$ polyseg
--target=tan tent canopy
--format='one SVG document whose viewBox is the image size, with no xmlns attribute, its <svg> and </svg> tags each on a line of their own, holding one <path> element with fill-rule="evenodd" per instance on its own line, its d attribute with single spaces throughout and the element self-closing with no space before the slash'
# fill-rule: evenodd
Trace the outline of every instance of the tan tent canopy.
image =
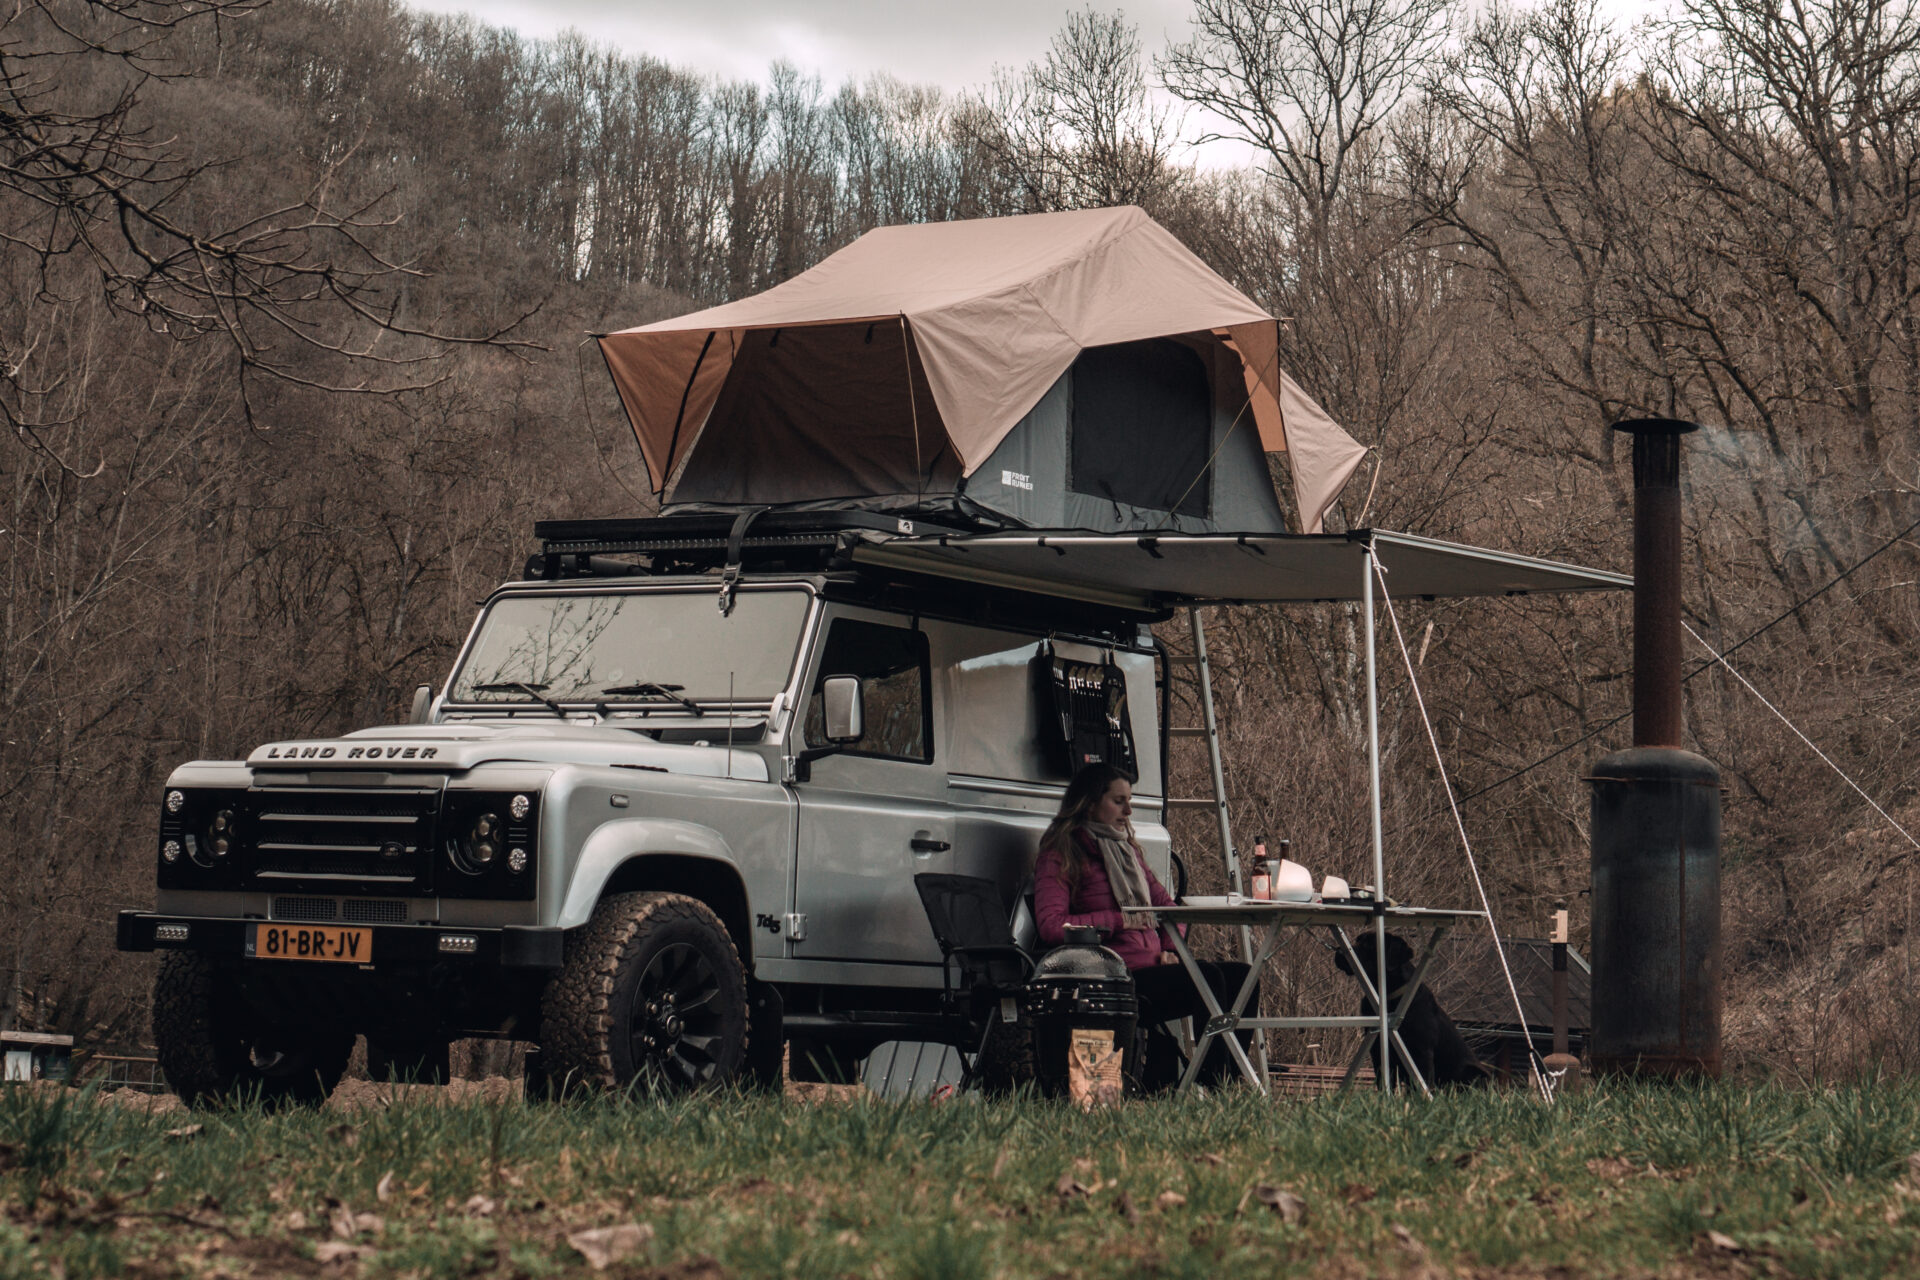
<svg viewBox="0 0 1920 1280">
<path fill-rule="evenodd" d="M 1277 366 L 1277 323 L 1136 207 L 877 228 L 802 274 L 764 293 L 678 318 L 602 336 L 600 344 L 657 488 L 666 493 L 716 414 L 754 414 L 768 426 L 729 445 L 745 454 L 784 442 L 849 492 L 913 491 L 940 474 L 971 476 L 1088 348 L 1160 338 L 1211 342 L 1237 358 L 1247 411 L 1264 450 L 1289 452 L 1300 527 L 1313 533 L 1365 452 Z M 781 354 L 782 330 L 795 331 Z"/>
</svg>

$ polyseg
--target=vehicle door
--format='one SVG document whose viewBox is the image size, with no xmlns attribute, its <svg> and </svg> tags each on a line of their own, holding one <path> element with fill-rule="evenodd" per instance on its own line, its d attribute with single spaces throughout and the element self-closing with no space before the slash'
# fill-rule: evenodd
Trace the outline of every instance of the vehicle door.
<svg viewBox="0 0 1920 1280">
<path fill-rule="evenodd" d="M 944 775 L 934 762 L 935 734 L 927 635 L 916 619 L 851 606 L 829 605 L 804 686 L 806 702 L 800 713 L 799 747 L 825 745 L 821 685 L 829 676 L 858 676 L 863 683 L 864 735 L 850 747 L 812 762 L 809 778 L 795 784 L 800 807 L 793 899 L 804 937 L 789 936 L 794 959 L 851 965 L 928 965 L 935 974 L 941 958 L 914 883 L 915 875 L 952 869 L 952 821 L 946 801 Z M 888 981 L 884 972 L 859 973 L 849 968 L 831 981 Z"/>
</svg>

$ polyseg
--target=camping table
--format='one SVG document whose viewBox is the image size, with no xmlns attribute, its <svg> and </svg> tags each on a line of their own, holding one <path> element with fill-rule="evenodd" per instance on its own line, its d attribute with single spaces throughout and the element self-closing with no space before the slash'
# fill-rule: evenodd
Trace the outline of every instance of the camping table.
<svg viewBox="0 0 1920 1280">
<path fill-rule="evenodd" d="M 1429 930 L 1426 945 L 1418 954 L 1414 976 L 1386 1017 L 1392 1044 L 1404 1069 L 1425 1096 L 1431 1093 L 1397 1032 L 1442 938 L 1461 920 L 1486 918 L 1483 912 L 1396 906 L 1378 907 L 1370 901 L 1325 903 L 1244 900 L 1233 904 L 1225 898 L 1188 898 L 1182 905 L 1152 908 L 1156 923 L 1168 925 L 1215 924 L 1248 927 L 1261 937 L 1246 979 L 1229 1009 L 1223 1011 L 1178 928 L 1166 928 L 1178 957 L 1208 1010 L 1209 1018 L 1194 1043 L 1178 1089 L 1189 1090 L 1212 1040 L 1227 1034 L 1226 1045 L 1247 1081 L 1265 1093 L 1271 1084 L 1260 1077 L 1237 1040 L 1226 1033 L 1240 1028 L 1269 1029 L 1363 1028 L 1369 1030 L 1348 1065 L 1342 1088 L 1349 1084 L 1378 1037 L 1381 1024 L 1379 1016 L 1262 1017 L 1242 1015 L 1264 967 L 1287 927 L 1324 928 L 1334 932 L 1365 992 L 1378 1011 L 1384 1005 L 1375 986 L 1375 961 L 1362 962 L 1348 933 L 1353 926 L 1371 924 L 1378 914 L 1392 927 Z"/>
</svg>

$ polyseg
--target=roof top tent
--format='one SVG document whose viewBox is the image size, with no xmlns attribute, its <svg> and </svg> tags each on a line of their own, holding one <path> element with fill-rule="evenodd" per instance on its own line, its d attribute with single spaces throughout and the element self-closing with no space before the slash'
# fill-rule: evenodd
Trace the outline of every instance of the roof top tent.
<svg viewBox="0 0 1920 1280">
<path fill-rule="evenodd" d="M 1312 533 L 1365 452 L 1278 367 L 1278 324 L 1137 208 L 1124 208 L 879 228 L 775 289 L 723 306 L 600 337 L 600 346 L 668 514 L 765 506 L 918 512 L 971 526 L 1274 533 L 1287 527 L 1264 454 L 1288 452 L 1297 527 Z"/>
</svg>

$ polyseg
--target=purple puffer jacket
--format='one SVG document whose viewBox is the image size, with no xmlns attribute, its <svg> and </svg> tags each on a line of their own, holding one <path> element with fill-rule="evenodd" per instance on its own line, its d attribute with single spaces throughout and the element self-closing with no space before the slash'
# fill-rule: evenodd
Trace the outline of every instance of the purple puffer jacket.
<svg viewBox="0 0 1920 1280">
<path fill-rule="evenodd" d="M 1072 833 L 1084 857 L 1083 872 L 1077 891 L 1070 891 L 1063 877 L 1063 858 L 1056 849 L 1042 850 L 1035 866 L 1035 915 L 1039 938 L 1047 946 L 1059 946 L 1064 940 L 1064 929 L 1070 925 L 1091 925 L 1109 934 L 1102 943 L 1118 954 L 1131 970 L 1156 965 L 1168 945 L 1159 929 L 1125 927 L 1102 859 L 1090 833 L 1082 829 Z M 1175 901 L 1142 860 L 1151 900 L 1157 906 L 1173 906 Z"/>
</svg>

